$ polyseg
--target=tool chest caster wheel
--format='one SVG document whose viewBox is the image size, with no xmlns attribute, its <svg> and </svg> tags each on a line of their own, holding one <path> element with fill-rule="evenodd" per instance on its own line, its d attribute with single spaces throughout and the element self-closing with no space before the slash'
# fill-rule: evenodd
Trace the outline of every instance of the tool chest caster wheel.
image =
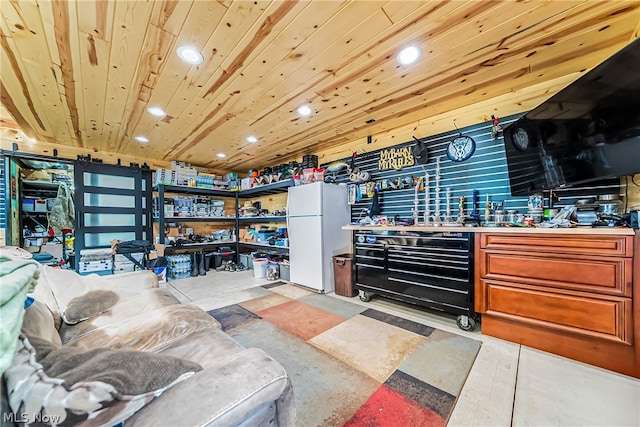
<svg viewBox="0 0 640 427">
<path fill-rule="evenodd" d="M 359 297 L 361 301 L 365 302 L 369 302 L 371 299 L 373 295 L 373 293 L 360 290 L 359 293 Z"/>
<path fill-rule="evenodd" d="M 468 316 L 464 315 L 459 315 L 456 320 L 457 326 L 461 329 L 465 331 L 471 331 L 475 329 L 475 327 L 476 323 L 474 319 Z"/>
</svg>

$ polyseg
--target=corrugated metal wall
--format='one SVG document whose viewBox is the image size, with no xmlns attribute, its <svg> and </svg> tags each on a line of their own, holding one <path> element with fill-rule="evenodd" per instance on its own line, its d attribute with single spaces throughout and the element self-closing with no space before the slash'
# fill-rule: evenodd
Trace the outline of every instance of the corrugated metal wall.
<svg viewBox="0 0 640 427">
<path fill-rule="evenodd" d="M 440 213 L 444 214 L 446 209 L 445 190 L 450 187 L 451 195 L 450 202 L 453 215 L 457 215 L 457 200 L 460 195 L 465 197 L 468 214 L 471 210 L 472 190 L 478 190 L 480 197 L 480 213 L 483 213 L 487 194 L 492 202 L 503 202 L 505 209 L 515 209 L 522 213 L 527 211 L 528 197 L 511 197 L 504 145 L 504 141 L 501 136 L 494 140 L 491 134 L 491 121 L 451 131 L 422 139 L 429 149 L 429 162 L 425 165 L 415 165 L 398 171 L 394 170 L 378 171 L 378 161 L 381 149 L 358 155 L 354 164 L 361 170 L 369 172 L 373 181 L 392 180 L 422 176 L 428 173 L 430 182 L 430 209 L 433 214 L 435 207 L 435 182 L 436 158 L 440 156 L 441 193 Z M 382 214 L 392 217 L 398 215 L 403 219 L 411 219 L 414 202 L 414 187 L 395 190 L 384 190 L 379 193 L 379 198 Z M 559 191 L 561 202 L 572 203 L 577 198 L 594 196 L 599 194 L 620 192 L 617 179 L 602 183 Z M 472 157 L 462 162 L 450 161 L 446 154 L 446 149 L 450 141 L 461 134 L 474 138 L 476 145 L 476 150 Z M 353 221 L 362 216 L 363 209 L 369 207 L 371 200 L 364 198 L 352 206 Z M 345 170 L 335 173 L 336 183 L 350 183 Z M 503 129 L 523 114 L 519 114 L 499 119 Z M 418 209 L 422 215 L 425 209 L 425 193 L 420 191 Z M 415 139 L 395 146 L 396 149 L 416 145 Z M 351 159 L 343 159 L 348 163 Z"/>
</svg>

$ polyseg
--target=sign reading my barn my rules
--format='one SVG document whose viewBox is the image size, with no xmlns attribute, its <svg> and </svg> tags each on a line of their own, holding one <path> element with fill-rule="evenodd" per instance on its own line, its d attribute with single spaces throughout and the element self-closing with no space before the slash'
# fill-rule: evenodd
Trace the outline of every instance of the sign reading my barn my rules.
<svg viewBox="0 0 640 427">
<path fill-rule="evenodd" d="M 382 171 L 391 169 L 400 170 L 404 167 L 409 167 L 415 165 L 415 160 L 410 147 L 405 147 L 403 148 L 394 148 L 382 150 L 380 151 L 380 155 L 378 163 L 378 170 Z"/>
</svg>

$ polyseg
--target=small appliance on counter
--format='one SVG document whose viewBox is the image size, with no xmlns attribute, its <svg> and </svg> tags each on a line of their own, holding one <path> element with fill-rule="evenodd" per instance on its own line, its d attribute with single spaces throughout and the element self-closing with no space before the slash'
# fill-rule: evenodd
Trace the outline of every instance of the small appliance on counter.
<svg viewBox="0 0 640 427">
<path fill-rule="evenodd" d="M 598 219 L 598 205 L 592 202 L 592 200 L 586 199 L 582 199 L 577 201 L 575 205 L 576 209 L 575 214 L 576 218 L 577 226 L 592 226 Z"/>
</svg>

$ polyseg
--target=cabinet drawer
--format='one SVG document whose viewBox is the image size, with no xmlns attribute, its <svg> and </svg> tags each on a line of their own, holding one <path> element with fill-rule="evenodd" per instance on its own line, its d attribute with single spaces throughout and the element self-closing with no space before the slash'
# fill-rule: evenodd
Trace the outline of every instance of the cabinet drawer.
<svg viewBox="0 0 640 427">
<path fill-rule="evenodd" d="M 481 280 L 479 290 L 482 295 L 481 301 L 476 308 L 481 313 L 496 317 L 506 318 L 527 324 L 534 325 L 556 330 L 568 331 L 580 335 L 594 337 L 627 344 L 632 344 L 632 303 L 630 298 L 607 296 L 595 298 L 587 294 L 576 292 L 569 294 L 555 293 L 552 288 L 546 290 L 525 285 L 516 286 L 505 283 Z"/>
<path fill-rule="evenodd" d="M 605 256 L 631 256 L 633 247 L 633 237 L 624 236 L 590 235 L 534 235 L 490 233 L 482 233 L 480 245 L 482 249 L 497 250 L 542 252 L 560 254 L 566 253 Z"/>
<path fill-rule="evenodd" d="M 632 258 L 613 258 L 566 256 L 516 254 L 487 252 L 483 250 L 480 254 L 480 277 L 491 280 L 505 280 L 560 288 L 631 297 L 632 289 Z"/>
</svg>

